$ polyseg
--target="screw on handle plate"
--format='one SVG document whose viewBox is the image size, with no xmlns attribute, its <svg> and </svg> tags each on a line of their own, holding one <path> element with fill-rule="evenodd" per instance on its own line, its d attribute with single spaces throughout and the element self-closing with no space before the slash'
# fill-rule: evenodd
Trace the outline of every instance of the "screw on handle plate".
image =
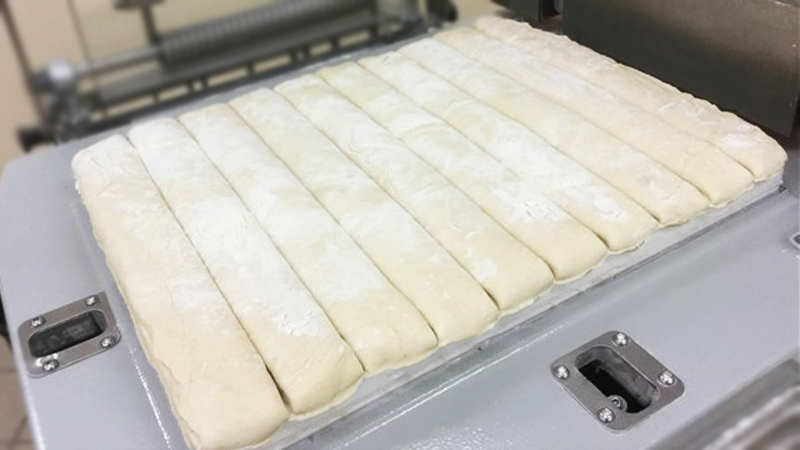
<svg viewBox="0 0 800 450">
<path fill-rule="evenodd" d="M 684 391 L 683 382 L 628 334 L 620 331 L 610 331 L 599 336 L 553 362 L 550 367 L 552 377 L 601 424 L 610 431 L 619 432 L 628 430 L 681 396 Z"/>
<path fill-rule="evenodd" d="M 19 340 L 23 344 L 22 355 L 29 373 L 32 377 L 39 377 L 51 374 L 90 357 L 113 348 L 122 337 L 105 293 L 101 292 L 80 299 L 34 317 L 20 324 L 18 330 Z"/>
</svg>

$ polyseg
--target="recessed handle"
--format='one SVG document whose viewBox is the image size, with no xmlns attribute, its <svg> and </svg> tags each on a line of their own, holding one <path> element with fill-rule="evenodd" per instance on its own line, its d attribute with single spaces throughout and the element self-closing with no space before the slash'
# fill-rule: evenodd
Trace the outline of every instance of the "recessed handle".
<svg viewBox="0 0 800 450">
<path fill-rule="evenodd" d="M 121 338 L 113 313 L 108 303 L 105 293 L 101 292 L 81 299 L 23 322 L 18 328 L 18 332 L 28 372 L 31 376 L 38 377 L 53 373 L 87 358 L 112 348 Z"/>
<path fill-rule="evenodd" d="M 551 366 L 553 376 L 597 421 L 610 430 L 620 432 L 631 428 L 674 401 L 684 393 L 684 386 L 682 381 L 628 335 L 618 331 L 611 331 L 583 345 L 555 361 Z"/>
</svg>

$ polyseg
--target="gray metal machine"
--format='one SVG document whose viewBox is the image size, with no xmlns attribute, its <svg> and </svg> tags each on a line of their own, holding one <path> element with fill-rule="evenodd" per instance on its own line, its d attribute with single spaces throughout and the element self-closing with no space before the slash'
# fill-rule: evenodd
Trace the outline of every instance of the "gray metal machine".
<svg viewBox="0 0 800 450">
<path fill-rule="evenodd" d="M 145 45 L 113 55 L 77 64 L 64 59 L 55 59 L 39 70 L 30 67 L 8 0 L 0 0 L 0 8 L 40 122 L 19 132 L 20 143 L 25 150 L 46 142 L 64 142 L 100 132 L 182 103 L 211 95 L 345 53 L 371 46 L 384 44 L 418 34 L 446 19 L 455 19 L 455 9 L 448 0 L 427 0 L 423 9 L 416 0 L 298 0 L 273 2 L 228 16 L 168 32 L 159 31 L 153 14 L 165 0 L 114 0 L 114 6 L 121 11 L 139 10 L 147 41 Z M 260 63 L 287 57 L 284 61 L 265 70 L 258 69 Z M 224 83 L 210 83 L 214 77 L 237 73 Z M 71 1 L 75 29 L 83 29 Z M 141 105 L 116 112 L 121 107 L 137 103 Z"/>
<path fill-rule="evenodd" d="M 798 371 L 800 257 L 797 128 L 793 139 L 783 141 L 791 156 L 783 178 L 765 181 L 724 209 L 710 211 L 687 225 L 657 231 L 639 251 L 612 257 L 584 279 L 554 288 L 531 307 L 505 318 L 486 335 L 445 347 L 420 364 L 367 379 L 353 397 L 324 414 L 285 425 L 263 449 L 523 449 L 790 448 L 798 442 L 793 426 L 800 418 Z M 0 181 L 0 286 L 17 366 L 30 421 L 37 447 L 58 450 L 89 449 L 186 449 L 164 393 L 135 336 L 131 320 L 94 238 L 85 212 L 73 185 L 69 162 L 78 150 L 126 127 L 89 135 L 8 164 Z M 221 90 L 212 98 L 200 95 L 184 105 L 167 104 L 157 114 L 169 114 L 234 97 L 256 86 L 268 86 L 317 67 L 311 64 Z M 387 50 L 398 44 L 386 43 L 335 57 L 341 60 Z M 120 7 L 150 3 L 118 1 Z"/>
</svg>

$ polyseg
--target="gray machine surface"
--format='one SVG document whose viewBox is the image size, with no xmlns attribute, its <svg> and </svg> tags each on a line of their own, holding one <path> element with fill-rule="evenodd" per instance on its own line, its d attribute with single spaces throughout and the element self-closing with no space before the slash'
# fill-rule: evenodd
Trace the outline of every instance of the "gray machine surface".
<svg viewBox="0 0 800 450">
<path fill-rule="evenodd" d="M 798 197 L 795 188 L 771 195 L 651 259 L 559 304 L 480 344 L 475 348 L 404 385 L 294 444 L 293 449 L 376 448 L 517 448 L 522 449 L 645 448 L 657 445 L 780 363 L 798 355 L 798 250 L 789 240 L 798 230 Z M 163 408 L 166 399 L 151 367 L 136 363 L 144 359 L 123 303 L 102 259 L 74 188 L 68 162 L 76 150 L 103 137 L 96 136 L 57 149 L 37 153 L 8 165 L 0 181 L 0 285 L 11 329 L 38 314 L 103 290 L 107 293 L 123 337 L 120 345 L 56 373 L 35 379 L 23 374 L 20 378 L 35 441 L 41 449 L 184 449 L 174 416 Z M 558 358 L 611 329 L 626 332 L 681 379 L 686 389 L 680 398 L 629 431 L 615 434 L 602 426 L 553 379 L 549 366 Z M 786 184 L 797 186 L 796 160 L 789 161 Z M 22 365 L 20 340 L 12 336 L 17 364 Z"/>
<path fill-rule="evenodd" d="M 354 431 L 345 423 L 296 448 L 412 449 L 453 449 L 476 448 L 513 449 L 639 449 L 652 447 L 695 420 L 742 387 L 797 352 L 797 252 L 787 240 L 797 229 L 797 201 L 786 193 L 766 201 L 665 256 L 585 294 L 547 316 L 516 331 L 517 336 L 469 357 L 484 359 L 485 369 L 462 374 L 456 383 L 433 379 L 432 394 L 418 400 L 408 409 L 401 404 L 373 416 L 374 427 Z M 616 434 L 608 431 L 562 390 L 550 375 L 549 364 L 564 353 L 611 329 L 624 330 L 685 380 L 686 390 L 683 397 L 630 431 Z M 511 351 L 505 346 L 519 340 L 529 343 Z M 470 366 L 466 360 L 453 365 L 453 372 Z"/>
</svg>

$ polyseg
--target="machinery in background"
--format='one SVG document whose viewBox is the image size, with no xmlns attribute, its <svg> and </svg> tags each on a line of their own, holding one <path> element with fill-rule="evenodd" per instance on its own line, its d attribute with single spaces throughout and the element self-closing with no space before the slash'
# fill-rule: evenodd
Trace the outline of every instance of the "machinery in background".
<svg viewBox="0 0 800 450">
<path fill-rule="evenodd" d="M 538 24 L 546 20 L 560 15 L 563 9 L 564 0 L 493 0 L 493 2 L 519 14 L 530 24 Z"/>
<path fill-rule="evenodd" d="M 344 418 L 291 448 L 343 448 L 345 443 L 364 448 L 410 447 L 421 437 L 457 445 L 512 443 L 521 448 L 570 446 L 564 442 L 590 442 L 597 448 L 789 448 L 798 441 L 796 431 L 800 416 L 797 355 L 797 327 L 787 325 L 796 315 L 796 271 L 797 227 L 797 172 L 788 170 L 784 189 L 724 220 L 689 244 L 648 258 L 646 264 L 583 295 L 584 301 L 570 302 L 516 328 L 366 408 Z M 94 295 L 66 305 L 80 308 L 79 333 L 66 333 L 44 312 L 58 309 L 92 269 L 88 264 L 78 272 L 63 272 L 86 254 L 74 212 L 69 208 L 68 165 L 58 156 L 90 141 L 92 134 L 181 103 L 263 79 L 370 45 L 379 46 L 423 32 L 439 21 L 456 19 L 451 2 L 429 0 L 424 10 L 413 0 L 289 0 L 169 33 L 158 32 L 152 12 L 164 0 L 114 0 L 116 7 L 139 9 L 148 38 L 146 47 L 79 66 L 56 60 L 34 75 L 27 64 L 5 0 L 0 1 L 42 122 L 21 135 L 29 146 L 44 140 L 64 141 L 91 136 L 35 158 L 25 158 L 4 175 L 0 203 L 14 220 L 1 222 L 5 244 L 0 258 L 26 268 L 3 281 L 10 320 L 14 326 L 28 324 L 39 331 L 15 334 L 17 349 L 37 343 L 96 344 L 90 351 L 105 355 L 43 380 L 21 376 L 23 392 L 36 425 L 37 441 L 59 443 L 65 448 L 105 447 L 129 436 L 160 445 L 164 428 L 152 422 L 151 397 L 142 401 L 146 388 L 130 351 L 104 351 L 115 345 L 114 328 L 93 325 L 85 311 L 96 306 Z M 797 0 L 709 0 L 705 2 L 641 0 L 495 0 L 542 27 L 559 29 L 574 39 L 738 113 L 778 132 L 794 114 L 797 97 L 796 58 L 793 75 L 765 61 L 779 61 L 796 34 L 787 37 L 778 30 L 796 18 Z M 587 408 L 562 379 L 594 367 L 595 388 L 624 390 L 612 393 L 621 408 L 640 393 L 612 377 L 633 373 L 607 354 L 573 351 L 612 327 L 626 330 L 676 373 L 688 388 L 682 398 L 649 419 L 646 430 L 627 433 L 609 431 L 616 416 Z M 741 2 L 747 8 L 791 8 L 787 17 L 774 17 L 776 26 L 755 28 L 738 22 L 723 23 Z M 701 46 L 703 40 L 691 30 L 719 30 L 713 42 L 737 30 L 742 36 L 716 48 Z M 86 83 L 147 64 L 157 68 L 110 83 Z M 769 33 L 785 38 L 754 61 L 746 58 L 767 42 Z M 218 84 L 211 81 L 234 71 L 243 75 Z M 794 139 L 788 167 L 796 166 L 798 149 Z M 129 331 L 133 328 L 122 307 L 117 316 Z M 724 2 L 730 9 L 715 15 L 710 9 Z M 279 59 L 286 63 L 259 70 L 261 64 Z M 653 405 L 660 394 L 644 389 Z M 40 218 L 47 217 L 54 225 L 43 227 Z M 668 377 L 653 386 L 675 384 Z M 572 365 L 561 357 L 575 353 Z M 701 89 L 718 89 L 718 98 Z M 132 104 L 139 105 L 117 113 L 112 111 Z M 43 371 L 54 371 L 58 365 L 41 366 Z M 71 362 L 90 354 L 81 350 Z M 5 331 L 0 307 L 0 336 Z M 683 66 L 696 58 L 698 66 Z"/>
<path fill-rule="evenodd" d="M 787 137 L 796 123 L 800 90 L 800 3 L 796 0 L 671 0 L 493 0 L 519 14 L 530 23 L 538 23 L 557 14 L 561 32 L 577 42 L 654 76 L 698 97 L 703 98 L 760 126 Z"/>
<path fill-rule="evenodd" d="M 198 98 L 287 72 L 309 64 L 372 45 L 385 44 L 424 32 L 431 26 L 456 19 L 456 7 L 448 0 L 427 0 L 423 8 L 416 0 L 285 0 L 162 34 L 157 28 L 153 12 L 163 0 L 113 0 L 117 10 L 139 9 L 148 41 L 145 46 L 108 57 L 75 64 L 64 59 L 54 59 L 36 73 L 30 67 L 7 0 L 0 0 L 0 7 L 39 120 L 36 126 L 19 130 L 19 142 L 26 151 L 45 142 L 64 142 L 97 133 L 129 122 L 134 119 Z M 113 75 L 120 79 L 106 83 L 103 78 Z"/>
</svg>

